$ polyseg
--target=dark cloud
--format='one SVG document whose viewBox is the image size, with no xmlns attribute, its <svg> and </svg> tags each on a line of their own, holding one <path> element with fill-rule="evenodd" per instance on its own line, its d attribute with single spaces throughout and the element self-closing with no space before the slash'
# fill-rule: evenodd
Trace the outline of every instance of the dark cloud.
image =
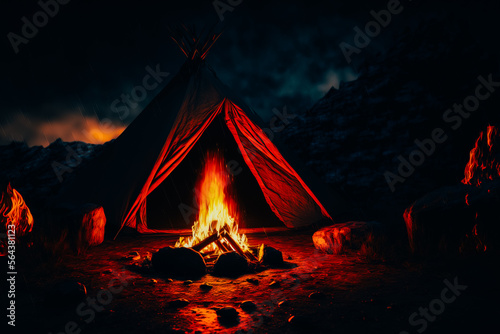
<svg viewBox="0 0 500 334">
<path fill-rule="evenodd" d="M 182 54 L 169 38 L 168 27 L 179 23 L 194 24 L 199 28 L 219 22 L 218 29 L 223 29 L 224 33 L 211 52 L 208 60 L 219 76 L 264 117 L 270 115 L 272 109 L 285 105 L 294 112 L 304 111 L 332 87 L 356 78 L 356 72 L 345 60 L 338 46 L 341 41 L 352 40 L 353 26 L 362 25 L 370 19 L 370 10 L 384 8 L 388 1 L 271 1 L 245 0 L 232 11 L 224 12 L 224 21 L 220 22 L 211 0 L 159 1 L 73 0 L 59 8 L 59 13 L 49 21 L 27 45 L 21 45 L 19 54 L 15 54 L 6 36 L 10 32 L 20 33 L 23 16 L 30 18 L 40 9 L 38 1 L 8 0 L 3 3 L 0 21 L 2 40 L 0 88 L 3 94 L 0 103 L 0 144 L 15 138 L 32 143 L 38 132 L 34 126 L 20 126 L 27 122 L 41 125 L 43 121 L 60 124 L 69 114 L 101 121 L 108 118 L 115 124 L 127 125 L 168 80 L 164 82 L 133 110 L 127 119 L 121 121 L 111 109 L 112 102 L 141 82 L 147 65 L 153 67 L 159 64 L 163 70 L 174 74 L 184 61 Z M 378 38 L 359 57 L 359 61 L 384 48 L 384 43 L 412 18 L 418 20 L 424 0 L 415 5 Z M 63 128 L 54 126 L 50 139 L 60 134 L 65 140 L 73 140 Z M 438 6 L 434 3 L 426 10 L 435 11 Z M 450 9 L 443 4 L 444 11 Z"/>
</svg>

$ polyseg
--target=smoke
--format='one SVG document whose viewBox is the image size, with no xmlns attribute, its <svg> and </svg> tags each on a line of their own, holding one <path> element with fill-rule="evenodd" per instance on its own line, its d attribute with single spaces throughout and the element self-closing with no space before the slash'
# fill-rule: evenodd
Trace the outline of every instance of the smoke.
<svg viewBox="0 0 500 334">
<path fill-rule="evenodd" d="M 23 115 L 17 115 L 7 123 L 3 123 L 0 127 L 0 144 L 7 144 L 12 141 L 24 141 L 30 146 L 40 145 L 45 147 L 49 145 L 54 141 L 59 138 L 66 142 L 79 141 L 94 144 L 102 144 L 119 136 L 125 130 L 126 126 L 120 123 L 113 122 L 109 120 L 100 120 L 96 117 L 86 117 L 78 112 L 69 112 L 56 119 L 50 120 L 44 120 L 32 118 L 27 118 Z"/>
</svg>

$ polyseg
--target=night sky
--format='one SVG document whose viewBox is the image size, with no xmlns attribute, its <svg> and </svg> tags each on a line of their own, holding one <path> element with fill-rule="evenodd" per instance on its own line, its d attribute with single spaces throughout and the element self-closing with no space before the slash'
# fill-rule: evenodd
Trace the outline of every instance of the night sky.
<svg viewBox="0 0 500 334">
<path fill-rule="evenodd" d="M 159 1 L 132 1 L 62 0 L 56 13 L 38 28 L 38 33 L 19 46 L 17 54 L 8 38 L 10 32 L 22 36 L 23 16 L 33 23 L 33 16 L 42 9 L 38 1 L 9 0 L 2 3 L 1 24 L 2 44 L 1 59 L 0 144 L 6 144 L 13 140 L 26 142 L 30 145 L 47 145 L 59 137 L 66 141 L 80 140 L 97 143 L 111 138 L 130 123 L 134 118 L 175 74 L 184 61 L 184 56 L 169 37 L 168 27 L 182 24 L 193 24 L 199 29 L 217 24 L 216 29 L 224 33 L 211 51 L 207 60 L 221 79 L 237 93 L 265 119 L 270 116 L 273 108 L 281 109 L 286 105 L 291 112 L 300 113 L 308 109 L 333 86 L 337 88 L 340 82 L 354 80 L 358 77 L 357 67 L 366 59 L 387 49 L 394 35 L 406 27 L 417 24 L 421 20 L 444 15 L 455 15 L 469 24 L 473 33 L 485 47 L 496 50 L 498 44 L 492 31 L 497 13 L 492 12 L 489 7 L 495 1 L 486 1 L 480 6 L 471 1 L 444 2 L 440 4 L 433 2 L 401 0 L 402 12 L 392 17 L 391 23 L 359 54 L 353 55 L 352 63 L 347 62 L 338 45 L 342 42 L 353 43 L 354 26 L 362 27 L 371 20 L 370 11 L 386 9 L 389 1 L 270 1 L 245 0 L 224 13 L 222 22 L 211 0 Z M 149 91 L 145 99 L 132 107 L 130 115 L 122 118 L 113 108 L 113 102 L 139 85 L 148 73 L 147 67 L 158 68 L 169 73 L 156 88 Z M 90 131 L 98 127 L 107 136 L 99 137 Z M 223 4 L 239 2 L 222 0 Z M 41 0 L 48 3 L 55 0 Z"/>
</svg>

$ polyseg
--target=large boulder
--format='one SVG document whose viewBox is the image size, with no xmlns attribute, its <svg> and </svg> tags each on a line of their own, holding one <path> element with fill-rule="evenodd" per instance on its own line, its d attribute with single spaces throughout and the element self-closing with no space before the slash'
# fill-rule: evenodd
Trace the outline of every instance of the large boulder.
<svg viewBox="0 0 500 334">
<path fill-rule="evenodd" d="M 196 279 L 206 275 L 206 265 L 202 255 L 198 252 L 190 248 L 177 248 L 168 246 L 161 249 L 152 255 L 152 264 L 154 269 L 159 273 L 169 276 L 188 279 Z"/>
<path fill-rule="evenodd" d="M 235 308 L 231 307 L 225 307 L 220 309 L 216 310 L 216 315 L 217 313 L 218 320 L 223 326 L 230 327 L 234 326 L 239 323 L 239 314 L 238 312 Z"/>
<path fill-rule="evenodd" d="M 363 245 L 374 242 L 376 238 L 382 238 L 382 235 L 379 223 L 375 222 L 349 221 L 351 222 L 348 222 L 336 224 L 322 228 L 313 234 L 313 243 L 317 249 L 330 254 L 341 254 L 350 251 L 357 251 L 361 249 Z"/>
<path fill-rule="evenodd" d="M 101 244 L 104 240 L 106 218 L 103 207 L 95 204 L 88 203 L 83 205 L 60 204 L 52 209 L 45 215 L 43 224 L 38 231 L 39 237 L 45 245 L 46 248 L 56 252 L 70 249 L 78 254 L 83 252 L 89 247 Z"/>
<path fill-rule="evenodd" d="M 86 204 L 77 208 L 68 214 L 67 218 L 69 223 L 72 228 L 72 236 L 74 239 L 78 249 L 99 245 L 104 241 L 104 235 L 106 222 L 106 218 L 103 207 L 93 204 Z"/>
<path fill-rule="evenodd" d="M 282 266 L 283 264 L 283 257 L 282 252 L 270 246 L 266 246 L 263 248 L 262 255 L 262 262 L 267 265 L 272 266 Z"/>
<path fill-rule="evenodd" d="M 405 210 L 404 216 L 411 250 L 417 255 L 452 254 L 462 253 L 470 251 L 481 252 L 498 250 L 498 241 L 500 226 L 500 180 L 482 183 L 481 188 L 462 184 L 440 188 L 420 198 Z"/>
</svg>

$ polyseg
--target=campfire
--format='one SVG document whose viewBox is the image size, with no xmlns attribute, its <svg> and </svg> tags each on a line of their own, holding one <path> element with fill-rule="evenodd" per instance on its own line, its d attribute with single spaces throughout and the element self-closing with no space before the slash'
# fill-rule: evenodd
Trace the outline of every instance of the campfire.
<svg viewBox="0 0 500 334">
<path fill-rule="evenodd" d="M 496 127 L 489 125 L 485 133 L 482 131 L 476 141 L 475 146 L 470 152 L 470 159 L 466 166 L 464 179 L 462 181 L 463 184 L 473 185 L 478 187 L 486 180 L 491 180 L 500 175 L 500 160 L 497 160 L 499 152 L 497 154 L 495 143 L 499 135 L 498 130 Z"/>
<path fill-rule="evenodd" d="M 19 237 L 21 237 L 31 232 L 33 227 L 33 217 L 21 194 L 8 183 L 6 189 L 0 193 L 0 232 L 6 235 L 0 239 L 0 256 L 5 256 L 7 253 L 7 245 L 10 240 L 15 241 Z"/>
<path fill-rule="evenodd" d="M 238 233 L 238 210 L 236 202 L 232 195 L 231 178 L 224 163 L 224 159 L 219 152 L 210 152 L 207 155 L 203 171 L 196 189 L 197 200 L 199 211 L 197 219 L 192 228 L 192 236 L 187 238 L 181 237 L 177 242 L 175 247 L 186 247 L 191 248 L 201 253 L 207 260 L 214 259 L 219 255 L 233 250 L 250 261 L 256 261 L 257 259 L 250 249 L 246 235 Z"/>
<path fill-rule="evenodd" d="M 15 235 L 19 237 L 31 232 L 33 227 L 33 217 L 21 194 L 15 189 L 14 189 L 9 182 L 4 192 L 0 193 L 0 220 L 2 223 L 2 229 L 9 230 L 8 225 L 15 226 Z"/>
</svg>

